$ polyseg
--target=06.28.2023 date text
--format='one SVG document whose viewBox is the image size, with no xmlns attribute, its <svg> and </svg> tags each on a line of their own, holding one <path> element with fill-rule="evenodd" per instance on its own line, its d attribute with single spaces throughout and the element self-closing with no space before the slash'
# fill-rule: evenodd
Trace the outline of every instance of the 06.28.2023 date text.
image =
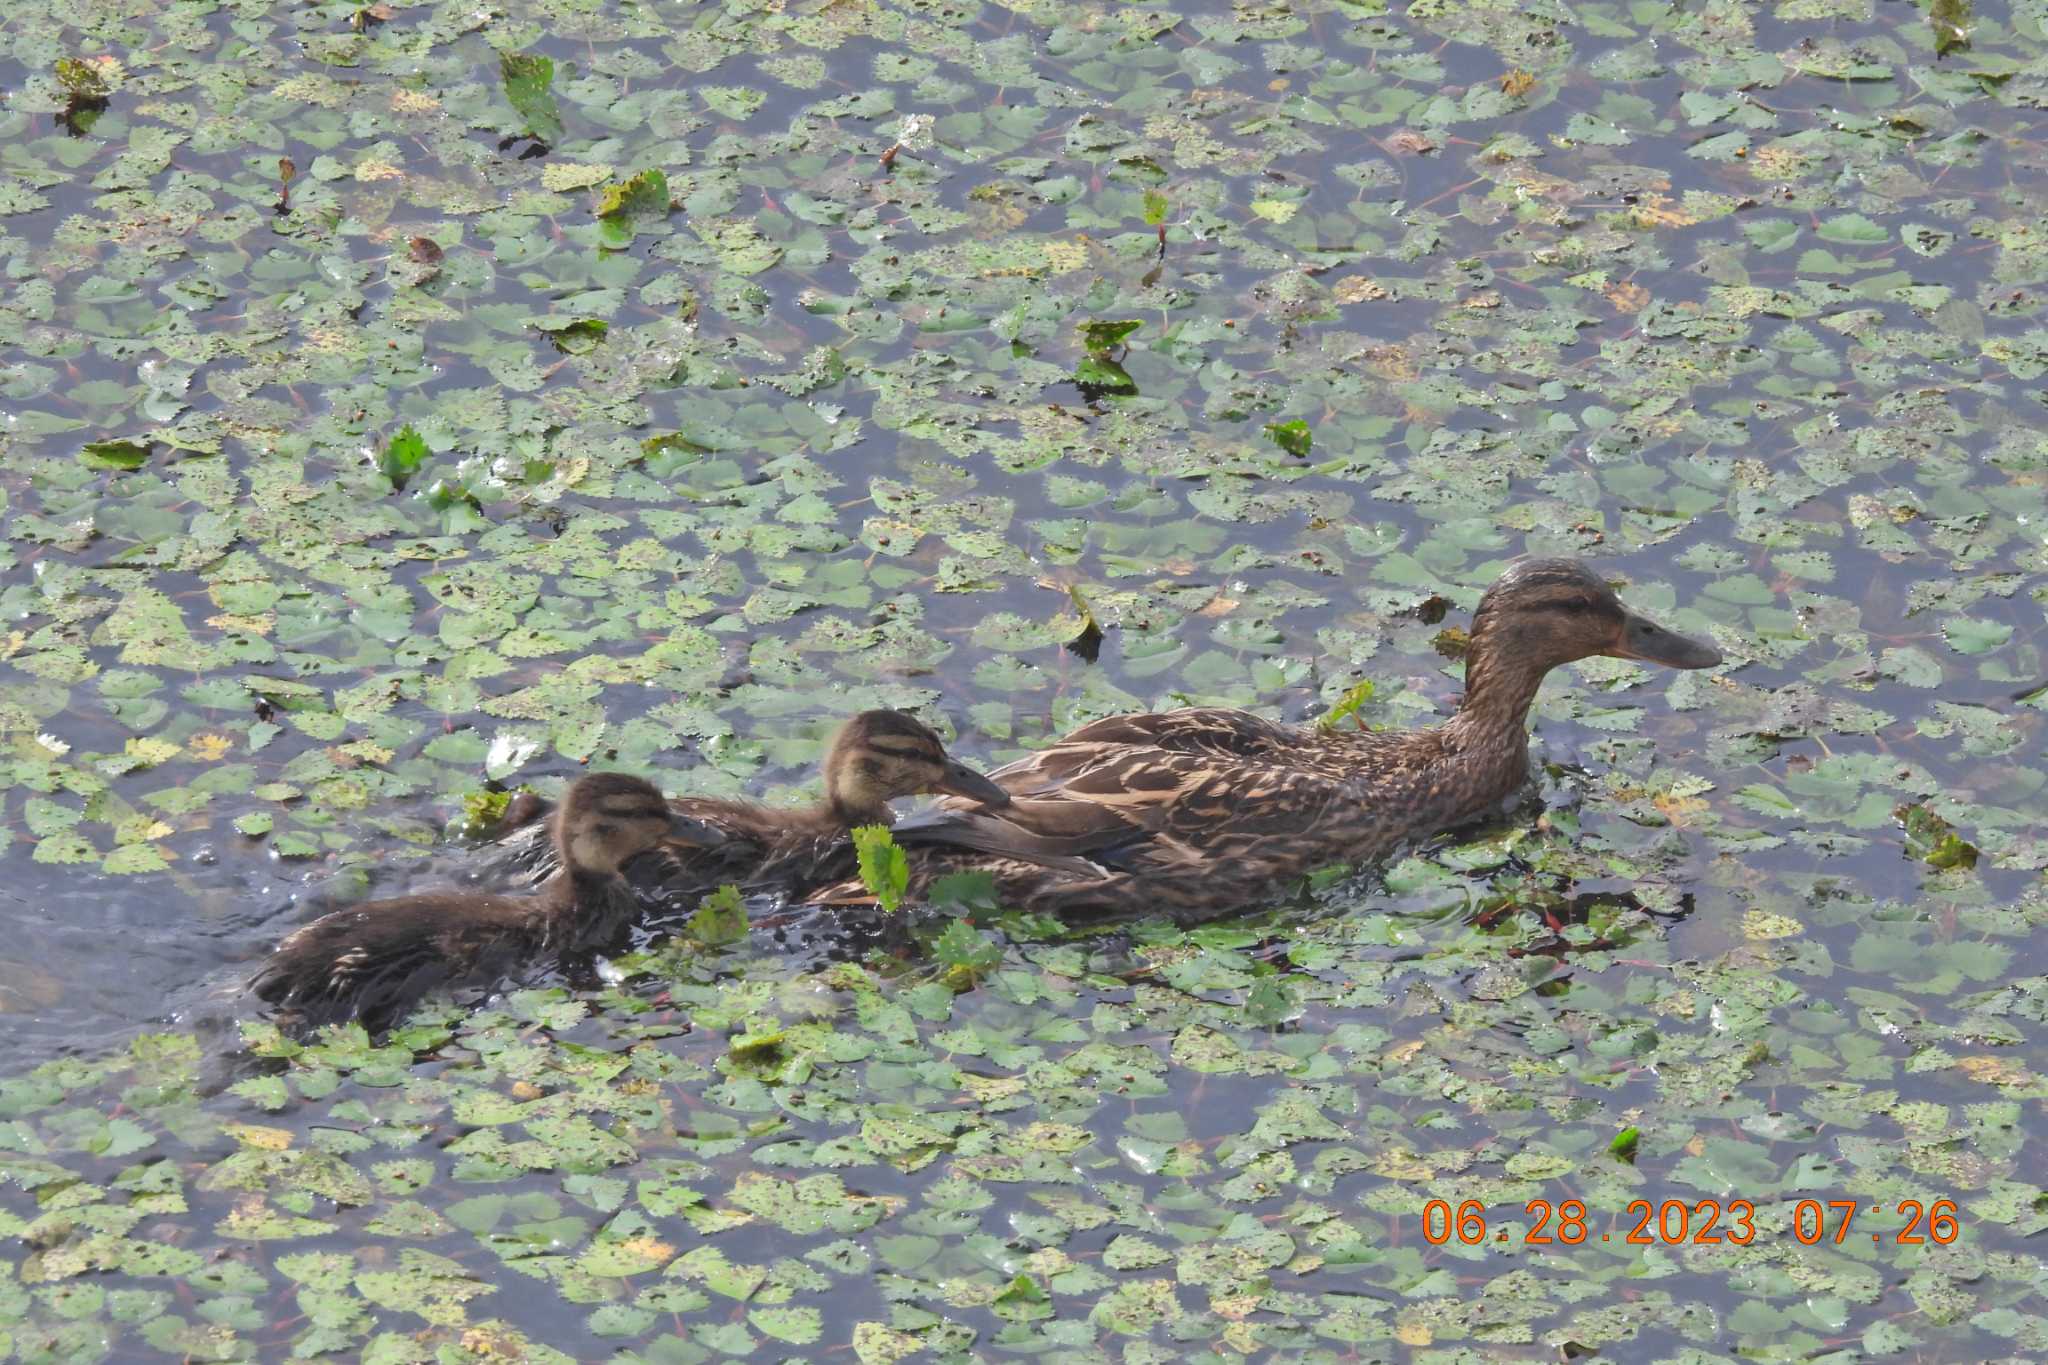
<svg viewBox="0 0 2048 1365">
<path fill-rule="evenodd" d="M 1607 1232 L 1589 1229 L 1585 1204 L 1578 1200 L 1552 1201 L 1530 1200 L 1524 1210 L 1531 1222 L 1519 1232 L 1523 1245 L 1579 1245 L 1590 1241 L 1648 1245 L 1749 1243 L 1757 1239 L 1756 1206 L 1748 1200 L 1635 1200 Z M 1489 1225 L 1486 1206 L 1474 1200 L 1454 1205 L 1444 1200 L 1430 1200 L 1422 1208 L 1422 1234 L 1433 1246 L 1455 1241 L 1467 1245 L 1514 1240 L 1511 1226 Z M 1960 1229 L 1955 1201 L 1943 1199 L 1926 1203 L 1901 1199 L 1891 1211 L 1904 1224 L 1868 1234 L 1874 1242 L 1947 1245 L 1959 1239 Z M 1882 1215 L 1885 1207 L 1853 1200 L 1801 1199 L 1792 1204 L 1791 1234 L 1802 1245 L 1847 1242 L 1857 1213 Z"/>
</svg>

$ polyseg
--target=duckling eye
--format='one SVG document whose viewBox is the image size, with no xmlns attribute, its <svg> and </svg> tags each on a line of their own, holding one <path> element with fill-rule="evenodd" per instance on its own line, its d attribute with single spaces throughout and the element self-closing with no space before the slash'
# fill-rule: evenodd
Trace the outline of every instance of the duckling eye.
<svg viewBox="0 0 2048 1365">
<path fill-rule="evenodd" d="M 1583 614 L 1591 609 L 1591 603 L 1585 599 L 1570 599 L 1562 604 L 1565 611 L 1575 614 Z"/>
</svg>

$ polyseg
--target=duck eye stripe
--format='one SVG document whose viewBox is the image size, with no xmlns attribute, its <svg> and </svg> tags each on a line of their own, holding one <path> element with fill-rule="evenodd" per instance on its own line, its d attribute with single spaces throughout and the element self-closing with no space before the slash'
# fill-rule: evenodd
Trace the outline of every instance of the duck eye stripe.
<svg viewBox="0 0 2048 1365">
<path fill-rule="evenodd" d="M 896 758 L 911 759 L 930 756 L 923 746 L 905 746 L 877 743 L 873 743 L 869 747 L 872 752 Z"/>
</svg>

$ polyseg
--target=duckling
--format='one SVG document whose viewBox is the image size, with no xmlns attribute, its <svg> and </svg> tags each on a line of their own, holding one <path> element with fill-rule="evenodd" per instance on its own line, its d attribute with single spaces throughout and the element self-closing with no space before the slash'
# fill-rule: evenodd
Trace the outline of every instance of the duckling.
<svg viewBox="0 0 2048 1365">
<path fill-rule="evenodd" d="M 894 837 L 911 864 L 913 895 L 947 872 L 987 871 L 1005 906 L 1053 912 L 1165 912 L 1188 922 L 1252 905 L 1283 883 L 1324 865 L 1382 858 L 1400 846 L 1499 812 L 1529 779 L 1527 713 L 1549 669 L 1600 654 L 1681 669 L 1711 668 L 1724 660 L 1712 645 L 1664 628 L 1629 609 L 1591 566 L 1574 559 L 1530 559 L 1513 564 L 1484 594 L 1472 619 L 1462 708 L 1444 724 L 1410 731 L 1356 731 L 1282 725 L 1238 709 L 1200 708 L 1104 718 L 990 774 L 1010 803 L 949 801 L 896 824 Z M 857 903 L 867 898 L 859 881 L 818 882 L 794 889 L 793 896 L 820 903 Z"/>
<path fill-rule="evenodd" d="M 251 991 L 298 1027 L 354 1018 L 373 1030 L 385 1029 L 435 988 L 485 985 L 534 960 L 597 949 L 617 941 L 636 907 L 622 873 L 629 861 L 688 840 L 693 831 L 675 819 L 659 789 L 633 776 L 606 773 L 584 776 L 569 788 L 547 832 L 562 868 L 529 896 L 509 896 L 443 891 L 372 902 L 328 914 L 288 934 L 249 983 Z"/>
<path fill-rule="evenodd" d="M 794 882 L 847 874 L 856 862 L 848 832 L 857 826 L 892 823 L 891 800 L 917 794 L 952 794 L 967 808 L 1007 805 L 1010 795 L 979 773 L 949 756 L 940 737 L 916 718 L 901 711 L 881 709 L 860 712 L 839 727 L 823 763 L 824 799 L 808 807 L 780 808 L 745 801 L 683 796 L 669 802 L 684 835 L 663 845 L 660 858 L 646 860 L 632 875 L 635 887 L 666 902 L 693 909 L 700 897 L 729 882 L 753 891 L 771 891 Z M 542 872 L 552 865 L 549 848 L 530 831 L 516 831 L 501 844 L 508 856 Z"/>
</svg>

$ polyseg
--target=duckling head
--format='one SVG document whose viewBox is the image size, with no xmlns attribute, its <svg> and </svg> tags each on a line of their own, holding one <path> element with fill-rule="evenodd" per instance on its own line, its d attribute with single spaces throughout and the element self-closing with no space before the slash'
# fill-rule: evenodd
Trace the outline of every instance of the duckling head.
<svg viewBox="0 0 2048 1365">
<path fill-rule="evenodd" d="M 1669 630 L 1626 607 L 1610 585 L 1584 561 L 1567 558 L 1536 558 L 1517 561 L 1487 590 L 1474 614 L 1471 634 L 1474 652 L 1494 653 L 1523 667 L 1541 670 L 1597 654 L 1685 669 L 1708 668 L 1724 662 L 1720 651 L 1705 641 Z"/>
<path fill-rule="evenodd" d="M 889 800 L 919 794 L 952 794 L 989 806 L 1007 806 L 1011 797 L 988 778 L 950 757 L 938 735 L 906 712 L 873 709 L 853 716 L 835 735 L 823 766 L 827 795 L 834 812 L 852 823 L 887 822 Z"/>
<path fill-rule="evenodd" d="M 678 831 L 676 819 L 659 789 L 641 779 L 620 773 L 598 773 L 581 777 L 569 787 L 556 814 L 556 835 L 564 866 L 579 876 L 606 878 L 618 875 L 628 861 L 678 838 L 687 838 L 687 831 Z"/>
</svg>

